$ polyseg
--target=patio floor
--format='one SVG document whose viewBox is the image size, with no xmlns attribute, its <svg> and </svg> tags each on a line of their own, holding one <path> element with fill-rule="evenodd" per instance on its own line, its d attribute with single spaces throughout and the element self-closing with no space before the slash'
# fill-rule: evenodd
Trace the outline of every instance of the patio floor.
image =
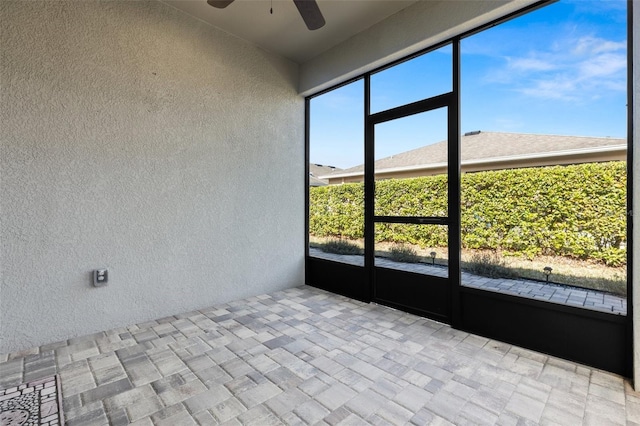
<svg viewBox="0 0 640 426">
<path fill-rule="evenodd" d="M 305 286 L 56 343 L 0 357 L 0 390 L 59 373 L 67 425 L 169 425 L 250 424 L 254 425 L 289 424 L 351 425 L 368 424 L 490 424 L 513 425 L 542 424 L 640 425 L 640 397 L 622 377 L 456 330 L 436 322 L 374 304 L 366 304 Z"/>
<path fill-rule="evenodd" d="M 627 302 L 626 298 L 598 291 L 558 284 L 522 279 L 487 278 L 462 271 L 461 276 L 462 285 L 469 287 L 546 301 L 550 302 L 620 315 L 627 315 Z M 447 277 L 447 271 L 445 267 L 418 263 L 408 263 L 396 262 L 386 258 L 376 257 L 376 266 L 442 277 Z M 364 256 L 346 255 L 327 253 L 315 248 L 309 248 L 310 254 L 314 257 L 360 266 L 364 266 Z"/>
</svg>

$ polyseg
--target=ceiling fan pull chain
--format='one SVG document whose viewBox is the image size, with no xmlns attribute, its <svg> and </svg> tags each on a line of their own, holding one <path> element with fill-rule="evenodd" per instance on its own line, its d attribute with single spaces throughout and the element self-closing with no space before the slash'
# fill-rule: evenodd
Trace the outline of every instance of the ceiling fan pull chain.
<svg viewBox="0 0 640 426">
<path fill-rule="evenodd" d="M 273 14 L 273 0 L 271 0 L 270 13 L 271 14 Z"/>
</svg>

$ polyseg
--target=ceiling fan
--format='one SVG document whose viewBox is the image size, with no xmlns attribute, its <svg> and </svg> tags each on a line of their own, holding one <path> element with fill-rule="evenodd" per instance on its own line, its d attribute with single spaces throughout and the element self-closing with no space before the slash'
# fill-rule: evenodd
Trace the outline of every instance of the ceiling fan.
<svg viewBox="0 0 640 426">
<path fill-rule="evenodd" d="M 317 4 L 316 0 L 293 0 L 301 16 L 309 30 L 315 30 L 324 26 L 325 22 L 324 18 Z M 220 9 L 225 8 L 231 4 L 234 0 L 207 0 L 207 3 L 212 6 Z"/>
</svg>

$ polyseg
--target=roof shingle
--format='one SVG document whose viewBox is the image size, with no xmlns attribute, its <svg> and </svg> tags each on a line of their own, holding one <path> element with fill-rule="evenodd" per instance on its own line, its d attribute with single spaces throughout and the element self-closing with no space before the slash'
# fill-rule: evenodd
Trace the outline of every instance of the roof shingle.
<svg viewBox="0 0 640 426">
<path fill-rule="evenodd" d="M 627 144 L 625 139 L 615 138 L 570 136 L 492 132 L 475 133 L 461 137 L 461 164 L 480 160 L 497 159 L 508 157 L 523 157 L 544 154 L 563 153 L 567 151 L 577 151 L 618 146 Z M 426 166 L 447 162 L 447 142 L 446 140 L 377 160 L 375 164 L 376 173 L 391 169 L 422 165 Z M 350 173 L 364 172 L 364 165 L 363 164 L 319 177 L 325 178 Z"/>
</svg>

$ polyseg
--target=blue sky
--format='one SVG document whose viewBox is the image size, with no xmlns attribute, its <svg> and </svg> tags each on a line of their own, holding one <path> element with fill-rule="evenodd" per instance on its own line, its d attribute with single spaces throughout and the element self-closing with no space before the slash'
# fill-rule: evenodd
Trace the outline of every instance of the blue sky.
<svg viewBox="0 0 640 426">
<path fill-rule="evenodd" d="M 491 131 L 612 137 L 624 138 L 626 134 L 626 0 L 561 0 L 561 1 L 462 40 L 461 44 L 462 62 L 461 88 L 462 100 L 462 133 L 477 130 Z M 363 82 L 357 82 L 313 99 L 311 103 L 311 162 L 345 168 L 363 163 Z M 445 47 L 372 76 L 372 112 L 376 112 L 451 90 L 451 46 Z M 376 129 L 376 159 L 443 140 L 446 134 L 445 109 L 379 125 Z"/>
</svg>

